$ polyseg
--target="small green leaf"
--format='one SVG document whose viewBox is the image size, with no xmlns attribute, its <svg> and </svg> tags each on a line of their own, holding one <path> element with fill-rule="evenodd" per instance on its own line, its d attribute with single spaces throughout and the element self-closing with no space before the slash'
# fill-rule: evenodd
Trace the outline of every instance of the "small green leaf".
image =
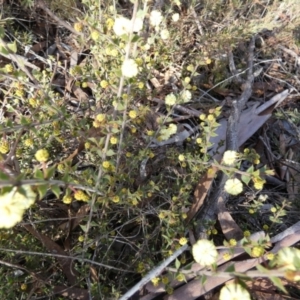
<svg viewBox="0 0 300 300">
<path fill-rule="evenodd" d="M 60 186 L 55 185 L 53 186 L 51 186 L 51 190 L 55 195 L 58 199 L 60 196 L 61 191 L 59 187 Z"/>
<path fill-rule="evenodd" d="M 180 261 L 176 258 L 175 262 L 175 266 L 177 270 L 179 269 L 181 265 Z"/>
<path fill-rule="evenodd" d="M 3 27 L 1 25 L 0 28 L 0 38 L 3 38 L 5 34 L 5 31 Z"/>
<path fill-rule="evenodd" d="M 202 285 L 206 285 L 205 284 L 207 280 L 207 276 L 206 275 L 202 275 L 200 279 L 201 286 Z"/>
<path fill-rule="evenodd" d="M 44 179 L 44 175 L 42 171 L 43 170 L 38 170 L 40 169 L 36 170 L 34 174 L 34 178 L 39 179 Z"/>
<path fill-rule="evenodd" d="M 47 168 L 45 171 L 45 179 L 49 179 L 52 178 L 56 170 L 56 166 L 54 166 Z"/>
<path fill-rule="evenodd" d="M 37 190 L 39 194 L 39 199 L 41 199 L 46 195 L 48 188 L 48 184 L 46 185 L 39 185 L 37 186 Z"/>
<path fill-rule="evenodd" d="M 258 265 L 256 266 L 257 270 L 258 270 L 263 273 L 267 273 L 268 271 L 268 269 L 264 268 L 262 265 Z"/>
<path fill-rule="evenodd" d="M 87 225 L 80 225 L 80 226 L 82 230 L 82 231 L 86 233 L 87 231 Z"/>
<path fill-rule="evenodd" d="M 6 174 L 0 171 L 0 178 L 1 182 L 2 180 L 6 181 L 10 179 L 10 177 Z"/>
<path fill-rule="evenodd" d="M 9 54 L 8 50 L 1 46 L 0 49 L 0 54 L 7 55 Z"/>
<path fill-rule="evenodd" d="M 228 266 L 225 270 L 225 272 L 231 273 L 235 272 L 235 267 L 233 263 L 232 265 Z"/>
<path fill-rule="evenodd" d="M 288 294 L 288 293 L 283 284 L 282 283 L 280 278 L 271 276 L 270 279 L 274 284 L 277 287 L 282 291 L 287 294 Z"/>
<path fill-rule="evenodd" d="M 248 168 L 246 172 L 250 174 L 252 174 L 254 170 L 254 166 L 252 164 L 251 167 Z"/>
<path fill-rule="evenodd" d="M 242 181 L 247 185 L 248 185 L 251 179 L 251 177 L 246 175 L 242 175 L 241 178 Z"/>
<path fill-rule="evenodd" d="M 16 53 L 17 51 L 17 45 L 15 40 L 13 43 L 8 43 L 7 46 L 9 50 L 11 50 L 12 53 Z"/>
<path fill-rule="evenodd" d="M 110 157 L 111 156 L 115 155 L 116 153 L 111 149 L 110 149 L 106 152 L 106 156 Z"/>
</svg>

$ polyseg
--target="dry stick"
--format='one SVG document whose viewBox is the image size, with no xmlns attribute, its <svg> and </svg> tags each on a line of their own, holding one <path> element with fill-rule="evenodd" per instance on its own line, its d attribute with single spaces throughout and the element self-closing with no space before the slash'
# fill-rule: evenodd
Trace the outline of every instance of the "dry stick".
<svg viewBox="0 0 300 300">
<path fill-rule="evenodd" d="M 106 269 L 110 269 L 115 270 L 120 272 L 131 273 L 135 274 L 137 272 L 127 270 L 120 268 L 118 268 L 108 265 L 87 259 L 76 256 L 77 257 L 73 256 L 64 255 L 53 253 L 40 252 L 30 251 L 19 250 L 3 248 L 0 248 L 0 252 L 4 252 L 20 254 L 29 255 L 39 256 L 48 257 L 62 258 L 71 260 L 75 260 L 81 263 L 83 262 L 86 263 L 97 266 L 102 267 Z"/>
<path fill-rule="evenodd" d="M 59 18 L 53 13 L 51 11 L 47 6 L 43 0 L 38 0 L 36 3 L 36 7 L 41 9 L 45 11 L 48 15 L 60 25 L 66 28 L 70 31 L 76 35 L 84 36 L 83 35 L 83 33 L 79 32 L 77 32 L 74 28 L 64 21 Z"/>
<path fill-rule="evenodd" d="M 248 67 L 247 74 L 247 79 L 245 83 L 245 89 L 241 96 L 237 100 L 233 101 L 233 104 L 231 110 L 231 114 L 228 121 L 226 137 L 226 149 L 231 150 L 238 151 L 238 142 L 237 138 L 239 121 L 242 110 L 246 103 L 249 99 L 251 95 L 252 91 L 253 77 L 253 65 L 255 41 L 255 37 L 252 37 L 249 47 Z M 203 207 L 198 214 L 197 218 L 196 237 L 201 238 L 207 238 L 205 224 L 210 221 L 214 221 L 215 217 L 218 212 L 218 208 L 225 205 L 228 195 L 224 190 L 225 184 L 228 178 L 224 173 L 221 173 L 220 178 L 220 182 L 218 188 L 212 197 L 213 198 L 205 201 Z"/>
<path fill-rule="evenodd" d="M 203 111 L 198 111 L 193 109 L 187 108 L 183 106 L 177 104 L 173 106 L 173 108 L 181 112 L 188 114 L 190 116 L 199 117 L 202 112 Z M 165 102 L 162 100 L 158 98 L 153 98 L 149 100 L 152 101 L 162 105 L 165 105 Z"/>
</svg>

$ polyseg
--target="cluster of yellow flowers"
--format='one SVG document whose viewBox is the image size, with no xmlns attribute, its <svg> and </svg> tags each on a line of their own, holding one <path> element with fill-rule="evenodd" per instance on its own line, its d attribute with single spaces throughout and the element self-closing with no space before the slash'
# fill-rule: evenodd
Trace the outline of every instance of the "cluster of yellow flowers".
<svg viewBox="0 0 300 300">
<path fill-rule="evenodd" d="M 77 190 L 74 194 L 74 198 L 79 201 L 83 201 L 86 202 L 88 201 L 90 197 L 84 192 L 80 190 Z"/>
</svg>

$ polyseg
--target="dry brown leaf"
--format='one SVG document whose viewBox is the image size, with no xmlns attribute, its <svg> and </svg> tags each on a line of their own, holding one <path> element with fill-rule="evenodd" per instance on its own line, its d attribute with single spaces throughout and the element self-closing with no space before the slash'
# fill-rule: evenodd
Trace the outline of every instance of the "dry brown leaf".
<svg viewBox="0 0 300 300">
<path fill-rule="evenodd" d="M 231 215 L 226 209 L 224 202 L 224 201 L 220 200 L 222 201 L 218 201 L 218 211 L 219 209 L 218 216 L 218 220 L 220 224 L 222 231 L 225 236 L 227 240 L 234 239 L 239 240 L 243 238 L 243 232 L 241 229 L 234 220 Z"/>
<path fill-rule="evenodd" d="M 187 220 L 188 222 L 193 219 L 195 215 L 199 210 L 203 204 L 205 198 L 210 189 L 213 180 L 215 176 L 217 171 L 218 171 L 217 168 L 213 167 L 210 171 L 205 174 L 200 180 L 197 185 L 194 194 L 194 198 L 195 200 L 190 209 L 188 213 L 188 217 Z"/>
</svg>

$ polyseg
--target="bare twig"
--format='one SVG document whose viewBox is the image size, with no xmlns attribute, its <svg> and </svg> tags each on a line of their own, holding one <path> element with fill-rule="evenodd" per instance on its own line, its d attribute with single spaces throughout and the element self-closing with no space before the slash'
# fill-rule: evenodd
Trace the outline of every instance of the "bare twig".
<svg viewBox="0 0 300 300">
<path fill-rule="evenodd" d="M 181 112 L 188 114 L 190 116 L 199 117 L 202 112 L 200 110 L 200 112 L 196 110 L 187 108 L 183 106 L 179 105 L 174 105 L 173 108 Z M 162 100 L 158 98 L 152 98 L 150 100 L 159 104 L 164 104 L 166 103 Z"/>
<path fill-rule="evenodd" d="M 93 261 L 92 260 L 79 257 L 77 257 L 52 253 L 39 252 L 29 251 L 18 250 L 12 249 L 0 248 L 1 253 L 2 252 L 6 252 L 19 254 L 32 255 L 36 256 L 53 257 L 67 259 L 72 260 L 76 260 L 80 262 L 88 263 L 96 266 L 103 267 L 107 269 L 111 269 L 127 273 L 137 273 L 134 271 L 129 271 L 124 269 L 118 268 L 101 263 Z"/>
</svg>

